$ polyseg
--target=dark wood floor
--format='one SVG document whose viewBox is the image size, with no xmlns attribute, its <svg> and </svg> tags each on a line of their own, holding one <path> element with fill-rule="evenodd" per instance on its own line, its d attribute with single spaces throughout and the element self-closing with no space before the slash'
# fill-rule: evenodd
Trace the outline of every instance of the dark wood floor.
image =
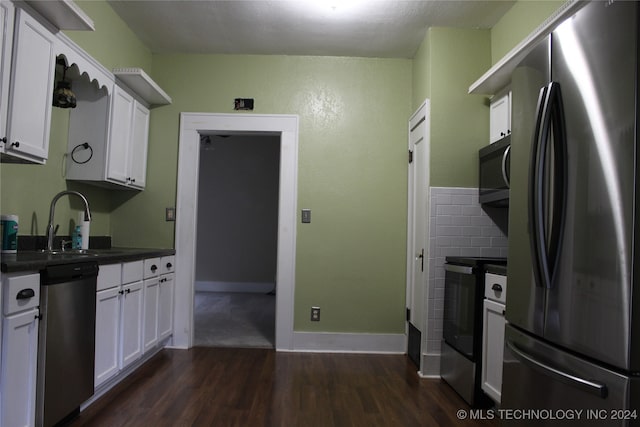
<svg viewBox="0 0 640 427">
<path fill-rule="evenodd" d="M 267 349 L 193 348 L 189 350 L 163 350 L 133 374 L 80 414 L 71 426 L 293 426 L 465 426 L 496 427 L 496 421 L 460 421 L 456 411 L 470 409 L 457 394 L 440 380 L 419 379 L 415 368 L 405 355 L 389 355 L 282 353 Z"/>
</svg>

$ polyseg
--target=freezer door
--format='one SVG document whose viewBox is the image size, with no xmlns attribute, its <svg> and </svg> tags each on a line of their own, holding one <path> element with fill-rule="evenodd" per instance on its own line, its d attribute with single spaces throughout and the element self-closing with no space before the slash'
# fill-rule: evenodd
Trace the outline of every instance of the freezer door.
<svg viewBox="0 0 640 427">
<path fill-rule="evenodd" d="M 546 88 L 550 78 L 550 38 L 546 38 L 517 66 L 512 75 L 512 115 L 511 160 L 511 182 L 508 241 L 509 249 L 508 276 L 509 290 L 507 294 L 506 311 L 507 321 L 542 336 L 545 292 L 543 287 L 536 283 L 533 271 L 532 254 L 529 237 L 529 172 L 533 138 L 541 89 Z"/>
<path fill-rule="evenodd" d="M 505 345 L 503 369 L 502 407 L 499 413 L 502 419 L 502 426 L 586 426 L 637 426 L 640 418 L 638 395 L 632 396 L 632 388 L 637 389 L 640 378 L 636 377 L 630 378 L 555 348 L 507 325 L 505 332 Z"/>
<path fill-rule="evenodd" d="M 634 215 L 636 84 L 638 77 L 636 68 L 638 4 L 634 2 L 591 2 L 552 33 L 551 79 L 561 89 L 564 112 L 567 158 L 565 176 L 567 180 L 563 231 L 557 258 L 547 296 L 544 338 L 576 352 L 624 370 L 640 372 L 640 359 L 631 360 L 632 243 Z M 636 329 L 640 323 L 636 318 Z"/>
</svg>

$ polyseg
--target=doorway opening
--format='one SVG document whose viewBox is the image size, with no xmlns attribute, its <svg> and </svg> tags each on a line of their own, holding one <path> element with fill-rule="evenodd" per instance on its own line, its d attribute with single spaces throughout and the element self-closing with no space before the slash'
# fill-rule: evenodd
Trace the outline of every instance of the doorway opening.
<svg viewBox="0 0 640 427">
<path fill-rule="evenodd" d="M 216 347 L 248 347 L 275 348 L 275 310 L 277 251 L 280 138 L 278 134 L 224 134 L 201 134 L 199 163 L 195 293 L 194 298 L 194 345 Z"/>
<path fill-rule="evenodd" d="M 177 348 L 190 348 L 194 342 L 194 316 L 198 223 L 198 192 L 200 145 L 201 135 L 240 134 L 278 135 L 280 143 L 277 239 L 275 314 L 275 350 L 293 350 L 293 328 L 297 208 L 298 116 L 290 115 L 217 114 L 211 113 L 181 113 L 180 120 L 175 242 L 176 258 L 176 278 L 173 345 Z"/>
</svg>

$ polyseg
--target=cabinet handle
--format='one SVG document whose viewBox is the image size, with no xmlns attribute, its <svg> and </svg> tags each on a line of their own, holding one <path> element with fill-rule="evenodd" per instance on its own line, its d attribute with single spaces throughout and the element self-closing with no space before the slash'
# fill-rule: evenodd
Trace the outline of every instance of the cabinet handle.
<svg viewBox="0 0 640 427">
<path fill-rule="evenodd" d="M 491 289 L 494 291 L 498 292 L 502 292 L 502 290 L 503 290 L 501 285 L 497 283 L 494 283 Z"/>
<path fill-rule="evenodd" d="M 17 141 L 12 143 L 9 145 L 12 147 L 18 148 L 20 145 L 19 141 Z"/>
<path fill-rule="evenodd" d="M 35 292 L 34 290 L 30 288 L 20 290 L 17 294 L 15 299 L 19 300 L 27 299 L 31 298 L 35 296 Z"/>
</svg>

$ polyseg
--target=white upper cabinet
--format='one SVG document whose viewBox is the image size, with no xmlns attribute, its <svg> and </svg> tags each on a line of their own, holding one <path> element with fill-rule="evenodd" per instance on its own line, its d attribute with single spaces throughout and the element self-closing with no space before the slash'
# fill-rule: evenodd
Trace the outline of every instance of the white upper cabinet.
<svg viewBox="0 0 640 427">
<path fill-rule="evenodd" d="M 23 161 L 44 164 L 48 156 L 51 107 L 55 67 L 55 36 L 45 27 L 23 10 L 16 9 L 11 72 L 11 79 L 8 103 L 5 150 L 5 154 L 10 155 L 19 161 Z"/>
<path fill-rule="evenodd" d="M 10 80 L 11 60 L 12 45 L 13 39 L 14 15 L 15 13 L 13 4 L 7 0 L 0 0 L 0 153 L 4 153 L 6 138 L 6 129 L 8 105 L 8 97 Z"/>
<path fill-rule="evenodd" d="M 498 141 L 511 133 L 511 92 L 498 96 L 490 103 L 490 143 Z"/>
<path fill-rule="evenodd" d="M 132 129 L 129 151 L 129 160 L 130 164 L 129 171 L 129 185 L 139 188 L 144 188 L 146 183 L 146 171 L 147 157 L 149 122 L 150 112 L 146 107 L 138 102 L 135 102 L 133 110 Z"/>
<path fill-rule="evenodd" d="M 126 184 L 129 178 L 128 166 L 129 149 L 132 125 L 134 101 L 132 96 L 115 85 L 112 99 L 108 154 L 107 161 L 107 173 L 106 178 L 117 183 Z"/>
</svg>

